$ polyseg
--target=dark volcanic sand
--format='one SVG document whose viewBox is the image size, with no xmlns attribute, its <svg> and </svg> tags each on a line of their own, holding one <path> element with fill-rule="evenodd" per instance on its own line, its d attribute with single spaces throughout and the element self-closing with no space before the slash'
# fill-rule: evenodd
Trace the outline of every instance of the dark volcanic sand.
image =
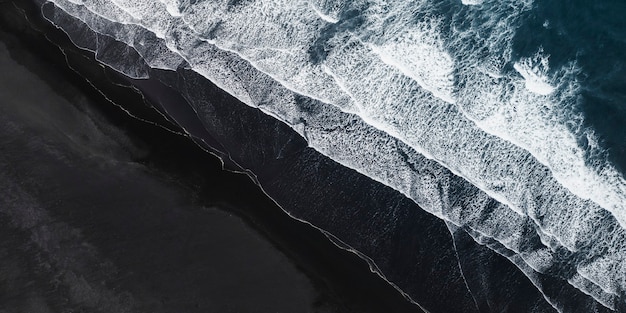
<svg viewBox="0 0 626 313">
<path fill-rule="evenodd" d="M 126 117 L 92 91 L 82 92 L 88 86 L 64 71 L 61 63 L 49 64 L 28 53 L 13 36 L 3 32 L 1 37 L 10 47 L 0 44 L 0 145 L 0 297 L 0 312 L 384 312 L 418 311 L 417 307 L 407 302 L 393 289 L 369 271 L 366 264 L 355 256 L 337 248 L 317 231 L 286 216 L 246 176 L 222 171 L 219 162 L 193 145 L 185 138 Z"/>
<path fill-rule="evenodd" d="M 310 281 L 280 252 L 239 218 L 212 207 L 205 208 L 193 202 L 192 193 L 158 173 L 131 161 L 127 152 L 132 146 L 118 143 L 129 140 L 114 129 L 106 130 L 105 120 L 93 122 L 98 116 L 84 114 L 55 94 L 35 76 L 11 61 L 3 44 L 0 48 L 1 66 L 8 75 L 2 75 L 1 135 L 2 149 L 0 178 L 2 215 L 3 293 L 2 304 L 7 311 L 38 312 L 89 309 L 118 312 L 132 311 L 292 312 L 314 307 L 317 295 Z"/>
</svg>

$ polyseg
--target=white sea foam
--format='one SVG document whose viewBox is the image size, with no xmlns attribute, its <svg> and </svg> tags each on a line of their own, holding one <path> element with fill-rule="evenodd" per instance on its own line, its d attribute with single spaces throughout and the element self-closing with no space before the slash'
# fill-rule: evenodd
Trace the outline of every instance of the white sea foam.
<svg viewBox="0 0 626 313">
<path fill-rule="evenodd" d="M 325 21 L 329 23 L 336 23 L 339 21 L 337 16 L 327 15 L 329 14 L 324 13 L 318 8 L 315 5 L 311 4 L 311 7 L 318 16 Z"/>
<path fill-rule="evenodd" d="M 601 261 L 579 264 L 579 271 L 588 283 L 583 284 L 580 279 L 561 278 L 606 304 L 611 294 L 624 294 L 624 270 L 616 264 L 624 259 L 624 231 L 595 204 L 575 196 L 583 192 L 562 182 L 564 173 L 580 173 L 565 165 L 561 171 L 555 164 L 569 153 L 559 153 L 558 144 L 577 141 L 568 127 L 572 124 L 548 123 L 540 115 L 548 111 L 549 120 L 571 118 L 555 105 L 554 97 L 575 95 L 576 87 L 567 77 L 548 73 L 547 58 L 534 56 L 517 62 L 517 66 L 554 89 L 549 93 L 536 93 L 527 88 L 527 78 L 516 73 L 503 73 L 502 66 L 510 57 L 505 50 L 502 56 L 480 64 L 471 56 L 449 52 L 437 32 L 437 24 L 429 23 L 406 28 L 405 11 L 425 9 L 421 6 L 368 6 L 370 18 L 365 24 L 396 25 L 385 36 L 377 31 L 353 29 L 336 34 L 327 40 L 327 54 L 318 65 L 309 62 L 307 49 L 327 22 L 306 4 L 264 1 L 259 8 L 250 3 L 229 11 L 213 2 L 179 6 L 180 16 L 172 16 L 169 8 L 159 1 L 144 1 L 138 4 L 114 1 L 125 13 L 117 13 L 123 23 L 139 25 L 163 38 L 171 51 L 161 53 L 184 58 L 192 68 L 244 102 L 284 121 L 302 134 L 314 148 L 339 162 L 400 191 L 437 216 L 499 242 L 517 255 L 514 259 L 540 273 L 553 264 L 554 251 L 564 248 L 594 257 L 601 255 Z M 582 174 L 595 179 L 581 183 L 578 189 L 599 182 L 601 187 L 592 191 L 610 196 L 602 207 L 621 201 L 607 186 L 606 176 L 621 179 L 610 169 L 600 175 Z M 512 32 L 509 28 L 492 32 L 487 47 L 497 52 Z M 315 104 L 315 114 L 300 108 L 293 94 L 307 95 L 323 101 Z M 469 185 L 449 195 L 450 185 L 464 183 L 441 165 L 464 177 L 482 190 Z M 138 38 L 119 32 L 115 38 L 133 46 Z M 115 17 L 92 3 L 89 9 L 99 16 Z M 83 21 L 96 31 L 108 32 L 91 19 L 83 17 Z M 331 104 L 358 115 L 348 115 L 327 105 Z M 148 64 L 158 57 L 142 53 Z M 527 246 L 537 236 L 542 246 Z M 552 137 L 536 136 L 547 129 Z M 493 207 L 490 197 L 504 203 Z M 421 172 L 414 169 L 415 164 L 425 164 Z M 495 10 L 508 20 L 513 15 Z M 413 28 L 410 35 L 396 31 Z M 549 142 L 548 150 L 535 144 Z M 318 4 L 319 12 L 331 12 Z M 438 163 L 424 158 L 414 151 L 422 153 Z M 463 32 L 458 38 L 473 37 Z M 411 47 L 422 47 L 411 54 Z M 545 156 L 556 154 L 556 160 Z M 596 194 L 591 199 L 601 202 Z"/>
<path fill-rule="evenodd" d="M 203 35 L 211 43 L 223 50 L 235 53 L 290 89 L 296 90 L 301 94 L 340 106 L 347 111 L 353 110 L 350 100 L 323 71 L 321 67 L 312 65 L 309 61 L 311 57 L 305 47 L 315 40 L 318 33 L 326 25 L 309 5 L 296 1 L 262 1 L 258 6 L 243 6 L 235 10 L 216 2 L 205 2 L 192 5 L 185 10 L 183 18 L 186 24 L 196 32 Z"/>
<path fill-rule="evenodd" d="M 525 87 L 530 91 L 539 95 L 547 96 L 555 91 L 555 88 L 547 82 L 547 77 L 546 73 L 549 69 L 548 64 L 548 58 L 538 53 L 535 58 L 524 58 L 514 64 L 513 66 L 518 73 L 525 79 Z"/>
<path fill-rule="evenodd" d="M 165 5 L 166 9 L 171 16 L 177 17 L 182 15 L 180 11 L 180 6 L 181 4 L 179 0 L 159 0 Z"/>
<path fill-rule="evenodd" d="M 481 0 L 461 0 L 461 2 L 465 5 L 479 5 L 483 3 L 485 1 Z"/>
<path fill-rule="evenodd" d="M 380 45 L 371 44 L 367 46 L 385 63 L 398 69 L 404 74 L 417 82 L 421 87 L 430 92 L 436 97 L 441 99 L 449 103 L 455 103 L 453 94 L 454 84 L 453 72 L 454 70 L 454 61 L 441 46 L 441 41 L 431 28 L 435 27 L 431 25 L 426 26 L 418 25 L 415 29 L 406 31 L 398 38 L 394 38 Z M 426 25 L 431 23 L 425 22 Z"/>
<path fill-rule="evenodd" d="M 557 181 L 581 199 L 590 199 L 611 213 L 624 226 L 626 219 L 626 182 L 622 174 L 606 160 L 605 152 L 601 150 L 593 131 L 583 126 L 584 118 L 578 107 L 580 88 L 576 76 L 580 70 L 575 63 L 571 63 L 560 69 L 553 71 L 552 77 L 548 76 L 548 58 L 541 49 L 534 55 L 514 63 L 514 68 L 526 78 L 522 80 L 512 75 L 497 77 L 486 75 L 487 70 L 473 72 L 464 77 L 472 88 L 466 88 L 461 91 L 459 106 L 463 113 L 479 127 L 489 133 L 504 139 L 528 151 L 540 162 L 548 167 Z M 554 87 L 546 82 L 553 81 Z"/>
<path fill-rule="evenodd" d="M 597 301 L 606 307 L 615 310 L 616 306 L 616 302 L 617 300 L 614 294 L 608 294 L 601 290 L 598 286 L 594 284 L 584 277 L 577 273 L 573 277 L 568 280 L 568 283 L 592 297 Z"/>
</svg>

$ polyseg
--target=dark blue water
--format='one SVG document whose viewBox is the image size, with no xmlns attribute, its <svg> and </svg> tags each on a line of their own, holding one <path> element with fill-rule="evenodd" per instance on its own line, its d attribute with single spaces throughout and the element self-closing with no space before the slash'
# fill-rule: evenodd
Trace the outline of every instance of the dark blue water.
<svg viewBox="0 0 626 313">
<path fill-rule="evenodd" d="M 581 96 L 579 103 L 571 105 L 579 105 L 585 116 L 584 125 L 594 130 L 600 141 L 601 146 L 607 151 L 609 159 L 620 168 L 622 174 L 626 168 L 626 21 L 626 2 L 618 0 L 588 1 L 574 0 L 576 1 L 537 1 L 533 9 L 527 13 L 523 23 L 517 32 L 514 41 L 514 52 L 522 56 L 532 54 L 540 46 L 551 56 L 550 61 L 555 69 L 574 60 L 581 69 L 578 78 L 581 84 Z"/>
</svg>

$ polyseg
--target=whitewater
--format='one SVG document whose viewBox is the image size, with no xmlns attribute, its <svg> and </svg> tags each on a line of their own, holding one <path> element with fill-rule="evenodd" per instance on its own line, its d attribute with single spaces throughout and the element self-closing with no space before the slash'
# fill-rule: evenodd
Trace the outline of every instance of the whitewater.
<svg viewBox="0 0 626 313">
<path fill-rule="evenodd" d="M 516 29 L 533 8 L 533 1 L 391 1 L 238 1 L 112 0 L 49 0 L 43 8 L 44 16 L 65 31 L 77 46 L 94 52 L 100 61 L 133 78 L 148 78 L 150 68 L 173 70 L 187 66 L 247 104 L 281 120 L 303 136 L 313 148 L 336 161 L 401 192 L 430 213 L 468 232 L 476 241 L 505 256 L 530 278 L 557 311 L 568 311 L 560 294 L 542 288 L 541 276 L 554 277 L 578 289 L 609 309 L 621 308 L 626 287 L 626 187 L 624 176 L 609 162 L 592 129 L 586 127 L 579 106 L 580 70 L 575 60 L 551 69 L 549 54 L 539 45 L 531 55 L 514 55 L 511 44 Z"/>
</svg>

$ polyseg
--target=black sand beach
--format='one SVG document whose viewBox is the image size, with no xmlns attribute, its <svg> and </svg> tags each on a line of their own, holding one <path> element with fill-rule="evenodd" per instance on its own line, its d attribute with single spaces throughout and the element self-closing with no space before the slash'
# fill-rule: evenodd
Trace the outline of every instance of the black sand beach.
<svg viewBox="0 0 626 313">
<path fill-rule="evenodd" d="M 189 139 L 148 123 L 131 118 L 107 101 L 79 77 L 64 67 L 60 52 L 37 37 L 16 33 L 15 29 L 26 30 L 8 3 L 3 3 L 4 23 L 0 53 L 3 71 L 1 89 L 2 197 L 0 256 L 0 312 L 383 312 L 416 312 L 417 308 L 369 270 L 366 263 L 352 254 L 339 249 L 316 230 L 290 218 L 260 191 L 247 176 L 222 170 L 220 162 L 194 145 Z M 127 103 L 140 100 L 129 91 L 110 96 Z M 148 119 L 159 119 L 158 115 L 137 107 Z M 38 54 L 29 53 L 36 44 Z"/>
<path fill-rule="evenodd" d="M 261 191 L 255 180 L 289 213 L 329 231 L 374 260 L 390 279 L 427 309 L 440 312 L 508 311 L 544 310 L 546 305 L 527 279 L 508 261 L 458 233 L 456 247 L 445 224 L 399 193 L 338 164 L 307 147 L 307 143 L 284 124 L 240 103 L 192 71 L 150 71 L 151 80 L 132 81 L 95 62 L 89 53 L 73 48 L 64 34 L 39 19 L 37 8 L 18 1 L 28 12 L 31 23 L 27 23 L 10 1 L 0 1 L 2 16 L 2 40 L 9 50 L 2 55 L 12 74 L 3 76 L 1 137 L 3 182 L 10 191 L 1 194 L 5 209 L 2 215 L 2 265 L 0 312 L 93 312 L 420 312 L 419 307 L 406 300 L 395 288 L 371 272 L 366 261 L 336 246 L 317 229 L 293 219 Z M 214 114 L 198 122 L 184 105 L 193 98 L 205 101 Z M 220 160 L 210 153 L 220 156 L 229 170 L 248 169 L 251 176 L 224 171 Z M 189 132 L 188 136 L 174 123 L 149 106 L 168 113 Z M 460 264 L 469 264 L 474 271 L 461 272 Z M 66 61 L 80 74 L 68 69 Z M 132 118 L 115 104 L 138 118 Z M 136 88 L 142 95 L 125 86 Z"/>
</svg>

